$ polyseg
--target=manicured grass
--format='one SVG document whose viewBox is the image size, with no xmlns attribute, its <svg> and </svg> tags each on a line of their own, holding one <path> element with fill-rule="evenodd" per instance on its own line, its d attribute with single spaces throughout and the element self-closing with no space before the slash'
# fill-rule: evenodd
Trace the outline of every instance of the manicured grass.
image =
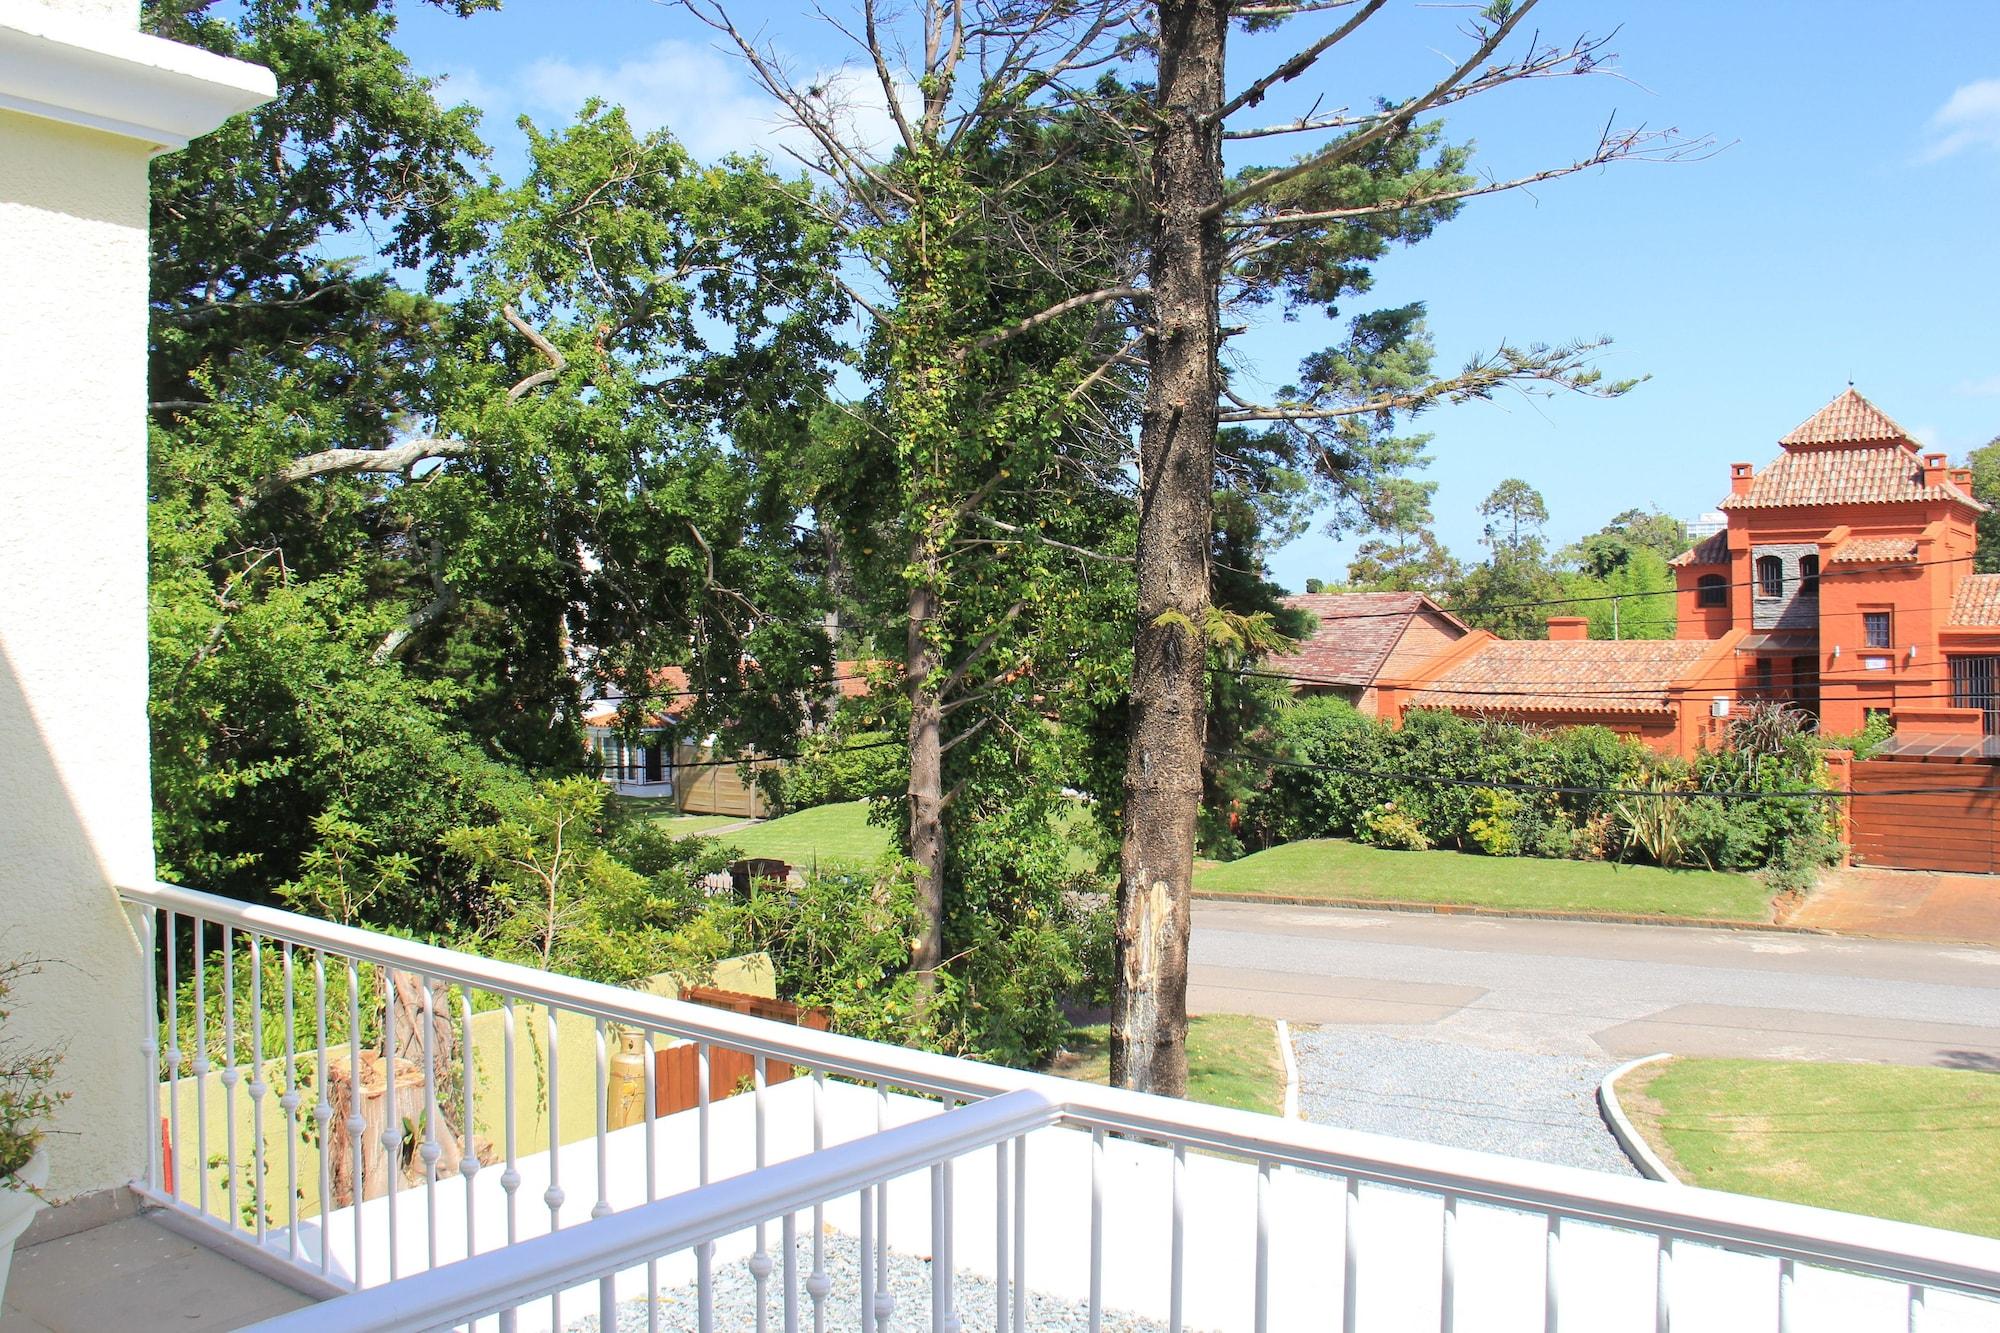
<svg viewBox="0 0 2000 1333">
<path fill-rule="evenodd" d="M 1191 1017 L 1188 1038 L 1189 1100 L 1273 1114 L 1282 1113 L 1284 1089 L 1283 1066 L 1276 1047 L 1274 1024 L 1266 1018 L 1237 1015 L 1216 1014 Z M 1073 1029 L 1062 1053 L 1049 1066 L 1048 1073 L 1102 1085 L 1109 1082 L 1108 1026 L 1099 1024 Z"/>
<path fill-rule="evenodd" d="M 724 836 L 723 841 L 740 848 L 745 857 L 775 857 L 804 868 L 813 864 L 816 855 L 820 864 L 862 868 L 871 865 L 890 853 L 893 840 L 889 829 L 869 822 L 867 801 L 850 801 L 811 808 L 747 827 Z M 1087 814 L 1079 808 L 1065 807 L 1055 822 L 1070 842 L 1070 868 L 1081 871 L 1095 867 L 1095 857 L 1080 845 Z M 675 821 L 668 827 L 678 830 L 691 821 Z"/>
<path fill-rule="evenodd" d="M 1636 1071 L 1618 1083 L 1619 1100 L 1650 1143 L 1691 1184 L 2000 1237 L 2000 1073 L 1874 1065 L 1678 1058 Z"/>
<path fill-rule="evenodd" d="M 1597 912 L 1736 920 L 1770 920 L 1769 893 L 1755 877 L 1738 874 L 1585 861 L 1561 861 L 1522 857 L 1492 857 L 1449 851 L 1408 852 L 1381 849 L 1342 839 L 1315 839 L 1281 845 L 1236 861 L 1197 869 L 1195 887 L 1205 891 L 1485 906 L 1504 909 Z"/>
<path fill-rule="evenodd" d="M 779 858 L 799 868 L 809 868 L 815 865 L 866 868 L 890 854 L 890 830 L 868 822 L 868 804 L 862 800 L 815 807 L 746 827 L 721 839 L 739 850 L 744 857 Z"/>
<path fill-rule="evenodd" d="M 694 815 L 690 816 L 660 816 L 653 821 L 659 828 L 677 836 L 705 834 L 714 830 L 744 823 L 743 817 L 730 815 Z"/>
</svg>

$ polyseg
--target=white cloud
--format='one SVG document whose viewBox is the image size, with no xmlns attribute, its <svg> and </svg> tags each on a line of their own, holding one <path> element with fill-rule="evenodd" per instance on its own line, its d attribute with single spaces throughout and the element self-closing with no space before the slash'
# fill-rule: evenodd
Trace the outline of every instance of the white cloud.
<svg viewBox="0 0 2000 1333">
<path fill-rule="evenodd" d="M 1960 86 L 1932 117 L 1929 124 L 1932 140 L 1924 155 L 1926 160 L 1937 160 L 1970 149 L 2000 150 L 2000 79 L 1985 79 Z"/>
<path fill-rule="evenodd" d="M 762 152 L 783 167 L 790 162 L 787 150 L 816 158 L 814 141 L 753 83 L 740 65 L 713 47 L 669 39 L 615 63 L 584 63 L 547 56 L 524 66 L 509 88 L 497 88 L 471 70 L 452 75 L 447 90 L 486 109 L 489 130 L 525 111 L 543 123 L 568 120 L 591 96 L 623 106 L 636 132 L 667 128 L 701 161 L 734 153 Z M 894 131 L 876 80 L 855 70 L 837 69 L 804 80 L 820 89 L 822 103 L 837 110 L 849 140 L 884 152 Z"/>
<path fill-rule="evenodd" d="M 1958 392 L 1966 396 L 1983 397 L 2000 397 L 2000 374 L 1996 374 L 1967 381 L 1958 386 Z"/>
</svg>

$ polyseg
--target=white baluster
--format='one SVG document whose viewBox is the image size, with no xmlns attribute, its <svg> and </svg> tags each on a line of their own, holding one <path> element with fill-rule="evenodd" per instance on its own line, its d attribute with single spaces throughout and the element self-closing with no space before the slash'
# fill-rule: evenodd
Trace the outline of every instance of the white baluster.
<svg viewBox="0 0 2000 1333">
<path fill-rule="evenodd" d="M 1009 1220 L 1009 1198 L 1008 1143 L 1004 1142 L 995 1145 L 995 1289 L 996 1313 L 995 1330 L 1004 1333 L 1009 1324 L 1008 1300 L 1009 1252 L 1010 1233 Z"/>
<path fill-rule="evenodd" d="M 360 998 L 361 986 L 358 960 L 351 957 L 347 959 L 347 980 L 349 996 L 350 1104 L 347 1125 L 353 1160 L 351 1212 L 354 1232 L 352 1283 L 358 1288 L 363 1285 L 364 1242 L 365 1234 L 363 1200 L 365 1193 L 365 1146 L 363 1140 L 365 1121 L 362 1112 L 362 1031 Z"/>
<path fill-rule="evenodd" d="M 438 1137 L 438 1103 L 435 1037 L 437 1028 L 433 978 L 421 975 L 418 979 L 422 993 L 422 1049 L 424 1068 L 424 1106 L 425 1132 L 418 1152 L 424 1170 L 426 1205 L 427 1247 L 427 1268 L 438 1267 L 437 1167 L 443 1153 Z"/>
<path fill-rule="evenodd" d="M 1553 1213 L 1548 1216 L 1546 1230 L 1544 1333 L 1558 1333 L 1560 1319 L 1561 1275 L 1560 1255 L 1562 1215 Z"/>
<path fill-rule="evenodd" d="M 161 1146 L 162 1120 L 159 1099 L 159 994 L 156 961 L 157 914 L 153 908 L 141 908 L 137 912 L 139 941 L 144 963 L 144 1011 L 146 1019 L 142 1026 L 140 1049 L 145 1103 L 147 1110 L 146 1140 L 147 1144 L 146 1181 L 153 1190 L 162 1190 L 164 1181 Z M 167 996 L 167 1013 L 172 1012 L 173 996 Z"/>
<path fill-rule="evenodd" d="M 1444 1196 L 1441 1232 L 1440 1316 L 1440 1333 L 1455 1333 L 1456 1285 L 1456 1238 L 1458 1199 L 1456 1195 L 1448 1194 Z"/>
<path fill-rule="evenodd" d="M 1361 1180 L 1351 1173 L 1345 1180 L 1343 1211 L 1343 1333 L 1357 1333 L 1359 1326 L 1360 1252 L 1361 1227 L 1360 1222 Z"/>
<path fill-rule="evenodd" d="M 264 1110 L 263 1099 L 268 1090 L 261 1038 L 262 1031 L 261 938 L 253 933 L 250 937 L 251 991 L 249 1023 L 250 1031 L 250 1077 L 247 1088 L 252 1110 L 253 1205 L 255 1210 L 255 1231 L 260 1245 L 267 1239 L 268 1212 L 265 1187 Z"/>
<path fill-rule="evenodd" d="M 649 1202 L 658 1198 L 656 1124 L 657 1107 L 656 1078 L 656 1055 L 653 1030 L 647 1028 L 642 1034 L 645 1158 L 646 1197 Z M 659 1306 L 657 1261 L 649 1260 L 647 1264 L 647 1333 L 659 1333 Z"/>
<path fill-rule="evenodd" d="M 951 1300 L 948 1272 L 949 1226 L 945 1196 L 943 1166 L 934 1163 L 929 1170 L 931 1229 L 931 1333 L 944 1333 Z"/>
<path fill-rule="evenodd" d="M 1013 1333 L 1025 1333 L 1028 1308 L 1030 1301 L 1026 1280 L 1027 1196 L 1027 1164 L 1028 1138 L 1016 1137 L 1013 1150 L 1014 1173 L 1013 1221 L 1014 1225 L 1012 1301 Z"/>
<path fill-rule="evenodd" d="M 512 1246 L 518 1239 L 518 1193 L 521 1183 L 517 1159 L 516 1096 L 516 1017 L 514 996 L 502 995 L 503 1031 L 503 1106 L 505 1166 L 500 1180 L 506 1203 L 506 1221 L 507 1243 Z M 513 1333 L 517 1323 L 516 1312 L 511 1308 L 500 1313 L 501 1333 Z"/>
<path fill-rule="evenodd" d="M 1091 1130 L 1090 1161 L 1090 1212 L 1088 1325 L 1090 1333 L 1100 1333 L 1102 1322 L 1103 1241 L 1103 1168 L 1105 1133 L 1101 1127 Z"/>
<path fill-rule="evenodd" d="M 1926 1305 L 1927 1288 L 1919 1284 L 1911 1283 L 1908 1288 L 1907 1305 L 1907 1325 L 1908 1333 L 1927 1333 L 1928 1321 Z"/>
<path fill-rule="evenodd" d="M 864 1185 L 859 1194 L 859 1310 L 862 1333 L 876 1333 L 874 1245 L 874 1188 Z"/>
<path fill-rule="evenodd" d="M 1186 1145 L 1177 1143 L 1174 1148 L 1171 1170 L 1171 1225 L 1170 1246 L 1169 1333 L 1182 1333 L 1184 1314 L 1185 1258 L 1185 1202 Z"/>
<path fill-rule="evenodd" d="M 241 1079 L 241 1072 L 236 1066 L 234 949 L 234 931 L 226 925 L 223 929 L 224 1026 L 224 1068 L 221 1078 L 224 1088 L 226 1193 L 228 1209 L 228 1224 L 232 1230 L 242 1227 L 239 1194 L 237 1140 L 234 1109 L 236 1088 Z"/>
<path fill-rule="evenodd" d="M 331 1177 L 332 1158 L 330 1128 L 334 1112 L 330 1099 L 326 981 L 324 950 L 315 950 L 313 956 L 315 1008 L 316 1072 L 316 1100 L 314 1111 L 317 1136 L 320 1182 L 319 1191 L 321 1224 L 319 1268 L 323 1276 L 331 1271 L 331 1250 L 325 1228 L 325 1217 L 333 1209 Z"/>
<path fill-rule="evenodd" d="M 205 1215 L 209 1215 L 209 1159 L 206 1128 L 208 1099 L 207 1074 L 210 1068 L 207 1037 L 205 921 L 190 917 L 190 927 L 194 942 L 195 1004 L 192 1033 L 194 1050 L 191 1072 L 196 1088 L 195 1120 L 196 1124 L 198 1193 L 199 1210 Z"/>
<path fill-rule="evenodd" d="M 948 1158 L 941 1165 L 940 1190 L 943 1222 L 942 1247 L 935 1252 L 934 1275 L 941 1274 L 943 1281 L 943 1299 L 939 1333 L 960 1333 L 961 1322 L 957 1314 L 955 1300 L 955 1160 Z M 948 1115 L 959 1105 L 955 1098 L 948 1096 L 943 1099 L 944 1113 Z"/>
<path fill-rule="evenodd" d="M 558 1011 L 552 1005 L 546 1009 L 546 1050 L 549 1114 L 548 1157 L 549 1183 L 543 1197 L 549 1212 L 551 1234 L 560 1228 L 560 1212 L 566 1196 L 559 1183 L 559 1040 Z M 550 1294 L 551 1327 L 558 1330 L 564 1327 L 561 1312 L 561 1292 Z"/>
<path fill-rule="evenodd" d="M 816 1203 L 813 1210 L 812 1267 L 806 1286 L 813 1303 L 813 1333 L 825 1333 L 826 1303 L 831 1287 L 824 1265 L 824 1206 Z M 824 1147 L 824 1102 L 825 1072 L 816 1069 L 813 1073 L 813 1148 L 816 1153 Z"/>
<path fill-rule="evenodd" d="M 1779 1259 L 1778 1274 L 1778 1323 L 1779 1333 L 1794 1333 L 1794 1291 L 1796 1276 L 1794 1261 L 1787 1256 Z"/>
<path fill-rule="evenodd" d="M 889 1274 L 889 1204 L 888 1181 L 878 1182 L 875 1212 L 876 1235 L 875 1256 L 876 1273 L 874 1306 L 877 1333 L 888 1333 L 896 1307 Z M 878 1082 L 876 1104 L 877 1133 L 886 1128 L 888 1115 L 889 1095 L 887 1086 Z"/>
<path fill-rule="evenodd" d="M 595 1065 L 595 1132 L 597 1197 L 590 1214 L 592 1221 L 607 1216 L 613 1211 L 608 1199 L 608 1125 L 609 1077 L 606 1022 L 600 1017 L 594 1023 Z M 610 1330 L 617 1328 L 616 1275 L 608 1275 L 598 1280 L 599 1329 Z"/>
<path fill-rule="evenodd" d="M 1672 1325 L 1672 1293 L 1674 1237 L 1664 1234 L 1659 1237 L 1656 1256 L 1655 1333 L 1669 1333 Z"/>
<path fill-rule="evenodd" d="M 176 913 L 167 911 L 164 928 L 167 984 L 166 1005 L 166 1051 L 168 1092 L 169 1154 L 174 1175 L 173 1197 L 181 1198 L 181 1173 L 185 1168 L 182 1149 L 178 1086 L 183 1055 L 180 1040 Z"/>
<path fill-rule="evenodd" d="M 395 1096 L 399 1075 L 396 1035 L 395 969 L 385 967 L 382 972 L 383 1016 L 383 1051 L 385 1071 L 385 1121 L 380 1136 L 386 1155 L 386 1200 L 389 1274 L 392 1281 L 400 1275 L 399 1226 L 401 1172 L 403 1133 Z"/>
<path fill-rule="evenodd" d="M 287 1247 L 289 1259 L 297 1263 L 299 1246 L 298 1131 L 298 1112 L 301 1102 L 298 1082 L 295 1037 L 295 977 L 293 948 L 289 942 L 281 943 L 284 1035 L 284 1091 L 278 1103 L 285 1118 L 287 1197 Z"/>
<path fill-rule="evenodd" d="M 1270 1193 L 1272 1166 L 1270 1161 L 1260 1159 L 1257 1163 L 1255 1194 L 1255 1223 L 1253 1285 L 1253 1328 L 1256 1333 L 1269 1333 L 1269 1251 Z"/>
<path fill-rule="evenodd" d="M 747 1263 L 754 1283 L 755 1323 L 757 1333 L 768 1333 L 768 1283 L 773 1267 L 771 1258 L 766 1249 L 766 1224 L 760 1220 L 754 1227 L 754 1250 Z M 761 1053 L 753 1057 L 753 1121 L 754 1165 L 760 1170 L 766 1165 L 767 1101 L 766 1059 Z"/>
<path fill-rule="evenodd" d="M 698 1183 L 705 1186 L 710 1179 L 710 1048 L 706 1041 L 697 1045 Z M 699 1333 L 713 1333 L 712 1267 L 714 1248 L 712 1242 L 696 1246 L 697 1286 L 697 1324 Z"/>
<path fill-rule="evenodd" d="M 475 1225 L 477 1215 L 475 1181 L 481 1167 L 476 1149 L 477 1109 L 475 1099 L 476 1075 L 473 1019 L 472 986 L 461 984 L 459 997 L 461 1030 L 460 1037 L 462 1061 L 461 1082 L 461 1155 L 458 1169 L 463 1181 L 465 1212 L 465 1256 L 469 1257 L 478 1253 Z"/>
</svg>

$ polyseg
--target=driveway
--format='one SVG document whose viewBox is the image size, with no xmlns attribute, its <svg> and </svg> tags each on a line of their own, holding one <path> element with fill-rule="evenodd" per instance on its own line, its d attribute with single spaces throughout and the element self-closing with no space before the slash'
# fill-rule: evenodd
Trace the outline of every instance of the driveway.
<svg viewBox="0 0 2000 1333">
<path fill-rule="evenodd" d="M 1971 942 L 2000 946 L 2000 876 L 1856 867 L 1829 872 L 1815 892 L 1789 917 L 1789 923 L 1858 935 L 1895 938 Z"/>
<path fill-rule="evenodd" d="M 1323 1028 L 1299 1039 L 1302 1107 L 1313 1120 L 1579 1165 L 1623 1167 L 1586 1091 L 1625 1059 L 1663 1050 L 1692 1055 L 1889 1062 L 2000 1070 L 2000 949 L 1768 933 L 1197 902 L 1189 1003 L 1196 1011 L 1257 1013 Z"/>
</svg>

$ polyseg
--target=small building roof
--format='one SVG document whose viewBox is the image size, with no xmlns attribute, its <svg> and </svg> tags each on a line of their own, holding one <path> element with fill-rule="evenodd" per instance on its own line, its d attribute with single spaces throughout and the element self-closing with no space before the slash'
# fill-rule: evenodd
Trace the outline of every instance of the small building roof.
<svg viewBox="0 0 2000 1333">
<path fill-rule="evenodd" d="M 1260 663 L 1260 670 L 1289 677 L 1301 684 L 1370 686 L 1415 614 L 1427 612 L 1441 616 L 1463 634 L 1468 628 L 1425 595 L 1417 592 L 1362 592 L 1330 594 L 1303 594 L 1284 597 L 1284 606 L 1312 614 L 1320 621 L 1312 633 L 1289 652 L 1270 655 Z"/>
<path fill-rule="evenodd" d="M 1901 441 L 1915 446 L 1913 437 L 1851 386 L 1796 427 L 1778 442 L 1785 447 L 1839 444 L 1858 444 Z"/>
<path fill-rule="evenodd" d="M 1670 713 L 1672 689 L 1715 645 L 1706 640 L 1578 640 L 1530 641 L 1494 640 L 1457 663 L 1413 694 L 1411 706 L 1451 709 L 1456 711 Z"/>
<path fill-rule="evenodd" d="M 1670 560 L 1668 564 L 1678 567 L 1720 566 L 1729 564 L 1727 534 L 1726 530 L 1713 533 L 1697 542 L 1693 547 Z"/>
<path fill-rule="evenodd" d="M 1748 489 L 1724 498 L 1718 507 L 1724 511 L 1788 507 L 1951 500 L 1981 511 L 1986 507 L 1950 481 L 1928 486 L 1916 442 L 1898 425 L 1851 387 L 1782 438 L 1780 456 L 1752 478 Z"/>
<path fill-rule="evenodd" d="M 1948 624 L 1952 626 L 2000 627 L 2000 574 L 1972 574 L 1963 578 L 1957 587 Z"/>
<path fill-rule="evenodd" d="M 1903 538 L 1871 537 L 1850 539 L 1841 543 L 1829 556 L 1829 563 L 1872 563 L 1913 561 L 1917 558 L 1918 546 L 1916 540 Z"/>
</svg>

